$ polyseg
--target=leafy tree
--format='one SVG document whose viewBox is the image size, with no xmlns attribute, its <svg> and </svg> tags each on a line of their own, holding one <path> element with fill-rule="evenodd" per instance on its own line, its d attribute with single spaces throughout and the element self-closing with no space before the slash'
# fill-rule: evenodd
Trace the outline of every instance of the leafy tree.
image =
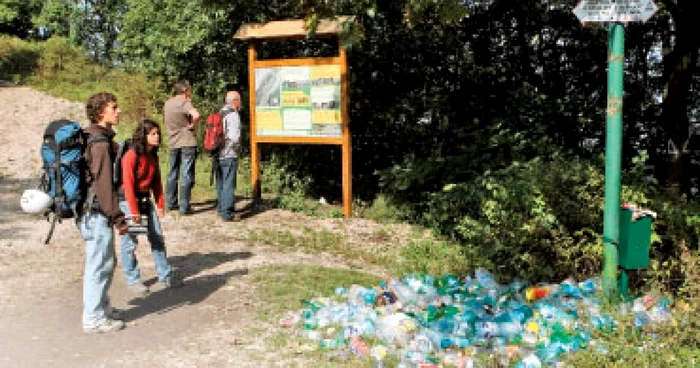
<svg viewBox="0 0 700 368">
<path fill-rule="evenodd" d="M 34 31 L 34 26 L 32 22 L 32 17 L 36 15 L 40 10 L 41 6 L 41 2 L 37 0 L 3 0 L 0 4 L 0 34 L 6 34 L 26 38 L 30 36 Z"/>
<path fill-rule="evenodd" d="M 71 21 L 72 17 L 79 11 L 78 3 L 74 1 L 62 0 L 44 0 L 40 13 L 34 20 L 34 24 L 39 27 L 41 35 L 45 37 L 55 36 L 68 37 L 77 30 L 71 31 L 72 26 Z"/>
</svg>

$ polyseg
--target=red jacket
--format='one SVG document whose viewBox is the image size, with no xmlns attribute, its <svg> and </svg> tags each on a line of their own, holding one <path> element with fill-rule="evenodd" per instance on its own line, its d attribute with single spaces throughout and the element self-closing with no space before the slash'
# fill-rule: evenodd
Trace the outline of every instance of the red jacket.
<svg viewBox="0 0 700 368">
<path fill-rule="evenodd" d="M 157 204 L 157 209 L 164 209 L 164 200 L 163 189 L 158 159 L 156 155 L 139 155 L 138 165 L 137 178 L 134 177 L 136 160 L 137 156 L 135 150 L 128 150 L 124 155 L 121 162 L 122 168 L 122 185 L 131 215 L 141 215 L 137 203 L 137 197 L 149 197 L 152 192 Z"/>
</svg>

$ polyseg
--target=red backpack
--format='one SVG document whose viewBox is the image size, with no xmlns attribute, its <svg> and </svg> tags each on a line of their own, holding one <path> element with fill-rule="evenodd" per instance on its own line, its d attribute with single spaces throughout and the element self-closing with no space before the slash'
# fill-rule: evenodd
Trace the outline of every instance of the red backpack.
<svg viewBox="0 0 700 368">
<path fill-rule="evenodd" d="M 219 111 L 211 114 L 207 117 L 205 131 L 203 149 L 211 155 L 217 155 L 225 144 L 225 138 L 224 125 L 223 121 L 224 117 Z"/>
</svg>

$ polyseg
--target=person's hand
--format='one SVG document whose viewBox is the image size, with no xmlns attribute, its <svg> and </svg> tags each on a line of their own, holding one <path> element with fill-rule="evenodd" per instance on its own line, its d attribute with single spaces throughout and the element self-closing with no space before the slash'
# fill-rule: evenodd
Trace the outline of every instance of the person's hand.
<svg viewBox="0 0 700 368">
<path fill-rule="evenodd" d="M 162 219 L 164 217 L 165 213 L 164 209 L 162 208 L 158 208 L 157 211 L 157 215 L 159 219 Z"/>
<path fill-rule="evenodd" d="M 141 216 L 140 214 L 136 214 L 131 216 L 131 221 L 132 221 L 136 224 L 140 224 L 141 220 Z"/>
<path fill-rule="evenodd" d="M 123 235 L 127 233 L 129 228 L 127 223 L 123 223 L 120 225 L 116 226 L 116 228 L 118 235 Z"/>
</svg>

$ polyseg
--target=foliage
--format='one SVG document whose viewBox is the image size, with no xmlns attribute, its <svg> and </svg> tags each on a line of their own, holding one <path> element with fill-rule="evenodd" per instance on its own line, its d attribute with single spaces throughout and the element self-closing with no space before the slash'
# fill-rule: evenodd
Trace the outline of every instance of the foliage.
<svg viewBox="0 0 700 368">
<path fill-rule="evenodd" d="M 424 216 L 425 223 L 445 234 L 459 240 L 468 248 L 478 249 L 483 257 L 490 260 L 496 274 L 530 280 L 561 280 L 569 276 L 579 278 L 596 272 L 600 267 L 601 251 L 597 237 L 601 230 L 603 175 L 598 167 L 574 158 L 558 157 L 550 162 L 538 159 L 522 163 L 516 163 L 504 169 L 487 173 L 468 182 L 446 185 L 441 192 L 432 193 L 428 210 Z"/>
<path fill-rule="evenodd" d="M 380 222 L 399 222 L 404 219 L 405 215 L 410 212 L 392 202 L 391 197 L 380 193 L 369 205 L 365 202 L 359 202 L 354 204 L 353 208 L 356 216 L 371 219 Z"/>
<path fill-rule="evenodd" d="M 37 63 L 41 53 L 41 47 L 36 44 L 31 44 L 14 37 L 4 36 L 0 35 L 0 79 L 9 80 L 16 82 L 23 82 L 33 74 L 37 66 Z"/>
<path fill-rule="evenodd" d="M 397 262 L 392 274 L 401 275 L 415 273 L 421 273 L 433 275 L 442 275 L 451 274 L 461 278 L 473 274 L 474 270 L 479 267 L 490 267 L 489 260 L 485 259 L 478 254 L 478 248 L 462 247 L 455 243 L 425 238 L 412 240 L 407 246 L 400 249 L 400 257 Z"/>
<path fill-rule="evenodd" d="M 122 112 L 122 120 L 127 123 L 133 123 L 145 117 L 153 118 L 159 121 L 157 106 L 161 105 L 164 98 L 161 85 L 157 79 L 147 79 L 141 74 L 127 73 L 121 70 L 105 67 L 94 63 L 78 48 L 70 45 L 65 38 L 53 38 L 43 43 L 43 51 L 39 60 L 36 72 L 30 82 L 39 88 L 71 100 L 85 102 L 95 91 L 109 91 L 117 95 Z"/>
<path fill-rule="evenodd" d="M 29 36 L 35 30 L 32 22 L 32 16 L 41 8 L 41 2 L 36 0 L 3 0 L 0 4 L 0 34 L 10 35 L 24 38 Z"/>
</svg>

